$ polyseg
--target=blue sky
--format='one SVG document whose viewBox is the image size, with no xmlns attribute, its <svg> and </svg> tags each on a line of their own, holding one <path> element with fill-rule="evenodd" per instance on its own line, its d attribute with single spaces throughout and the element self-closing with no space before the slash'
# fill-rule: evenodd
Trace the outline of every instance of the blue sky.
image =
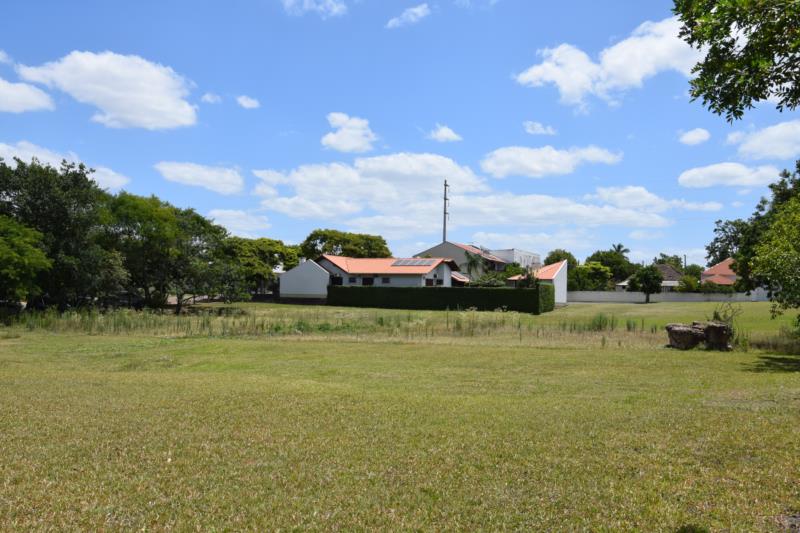
<svg viewBox="0 0 800 533">
<path fill-rule="evenodd" d="M 619 241 L 628 245 L 635 260 L 649 259 L 661 251 L 685 255 L 701 263 L 716 219 L 747 216 L 770 182 L 800 154 L 800 122 L 796 113 L 779 113 L 766 101 L 733 126 L 688 99 L 688 70 L 698 56 L 678 39 L 669 1 L 623 1 L 441 0 L 437 1 L 321 0 L 68 2 L 30 0 L 5 6 L 0 37 L 0 156 L 80 159 L 98 170 L 95 178 L 107 188 L 160 197 L 212 217 L 237 234 L 300 242 L 313 228 L 326 227 L 384 234 L 396 255 L 412 255 L 441 239 L 441 181 L 451 181 L 450 240 L 546 252 L 559 246 L 571 250 L 580 258 Z"/>
</svg>

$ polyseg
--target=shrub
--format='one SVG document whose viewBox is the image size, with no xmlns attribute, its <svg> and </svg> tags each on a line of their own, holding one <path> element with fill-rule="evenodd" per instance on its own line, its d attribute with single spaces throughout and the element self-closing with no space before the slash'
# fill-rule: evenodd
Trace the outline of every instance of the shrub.
<svg viewBox="0 0 800 533">
<path fill-rule="evenodd" d="M 493 310 L 503 308 L 508 310 L 538 314 L 550 311 L 554 308 L 554 290 L 551 285 L 541 284 L 536 288 L 526 289 L 496 288 L 407 287 L 363 287 L 329 286 L 327 304 L 336 306 L 367 307 L 399 309 L 433 310 L 462 309 Z"/>
</svg>

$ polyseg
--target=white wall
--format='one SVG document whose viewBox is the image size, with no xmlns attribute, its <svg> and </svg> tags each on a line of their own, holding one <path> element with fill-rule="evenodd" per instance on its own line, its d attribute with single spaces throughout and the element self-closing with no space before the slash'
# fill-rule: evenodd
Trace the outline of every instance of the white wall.
<svg viewBox="0 0 800 533">
<path fill-rule="evenodd" d="M 565 263 L 556 275 L 553 281 L 555 288 L 555 304 L 566 304 L 568 301 L 567 282 L 568 284 L 568 267 Z"/>
<path fill-rule="evenodd" d="M 767 293 L 762 289 L 758 289 L 749 295 L 745 293 L 721 294 L 685 293 L 671 292 L 652 294 L 650 298 L 650 302 L 737 302 L 768 301 Z M 635 292 L 605 291 L 573 291 L 567 293 L 567 301 L 574 303 L 582 302 L 591 303 L 645 303 L 645 293 Z"/>
<path fill-rule="evenodd" d="M 517 263 L 524 268 L 529 268 L 541 266 L 541 260 L 539 254 L 516 249 L 503 249 L 501 250 L 490 250 L 490 253 L 509 263 Z"/>
<path fill-rule="evenodd" d="M 330 273 L 313 261 L 305 261 L 296 267 L 282 274 L 279 279 L 280 293 L 280 298 L 327 299 L 327 288 L 330 278 Z"/>
</svg>

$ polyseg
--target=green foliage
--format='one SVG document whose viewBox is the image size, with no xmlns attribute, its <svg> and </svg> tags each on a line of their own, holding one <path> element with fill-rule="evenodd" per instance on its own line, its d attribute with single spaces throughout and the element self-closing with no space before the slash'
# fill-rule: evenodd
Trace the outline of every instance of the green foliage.
<svg viewBox="0 0 800 533">
<path fill-rule="evenodd" d="M 751 270 L 759 246 L 763 241 L 777 214 L 784 205 L 794 198 L 800 198 L 800 160 L 791 174 L 787 169 L 781 172 L 779 180 L 769 186 L 772 198 L 762 198 L 750 218 L 746 220 L 739 219 L 731 221 L 717 221 L 714 231 L 715 237 L 706 248 L 710 266 L 730 257 L 734 259 L 733 269 L 738 277 L 736 288 L 742 291 L 751 291 L 769 281 Z"/>
<path fill-rule="evenodd" d="M 551 285 L 539 284 L 537 288 L 527 289 L 493 288 L 410 287 L 389 287 L 329 286 L 327 304 L 335 306 L 365 307 L 369 308 L 451 310 L 462 309 L 493 310 L 500 309 L 538 314 L 554 308 L 554 292 Z"/>
<path fill-rule="evenodd" d="M 510 263 L 506 265 L 502 273 L 505 279 L 519 275 L 523 275 L 527 274 L 527 270 L 518 264 L 519 263 L 513 262 L 515 263 Z"/>
<path fill-rule="evenodd" d="M 0 215 L 0 302 L 16 303 L 39 290 L 36 281 L 38 274 L 49 269 L 52 264 L 41 249 L 42 243 L 42 234 L 18 223 L 6 216 Z"/>
<path fill-rule="evenodd" d="M 576 259 L 574 255 L 567 251 L 563 249 L 555 249 L 550 252 L 546 257 L 544 261 L 544 265 L 548 265 L 557 263 L 567 259 L 568 262 L 568 269 L 573 269 L 580 265 L 580 262 Z"/>
<path fill-rule="evenodd" d="M 352 233 L 329 229 L 317 229 L 310 233 L 306 239 L 300 244 L 300 254 L 307 259 L 316 259 L 324 254 L 341 255 L 350 257 L 367 258 L 378 258 L 391 257 L 391 253 L 384 238 L 376 235 Z"/>
<path fill-rule="evenodd" d="M 612 274 L 611 279 L 618 282 L 626 279 L 632 275 L 636 270 L 636 266 L 630 262 L 624 254 L 613 250 L 596 251 L 586 259 L 585 264 L 591 263 L 598 263 L 608 268 Z"/>
<path fill-rule="evenodd" d="M 699 280 L 704 269 L 702 266 L 695 264 L 690 264 L 683 268 L 683 273 L 688 276 L 690 276 L 698 280 Z"/>
<path fill-rule="evenodd" d="M 633 275 L 628 284 L 628 291 L 635 292 L 643 292 L 646 297 L 646 303 L 650 303 L 650 295 L 661 291 L 661 285 L 663 281 L 663 276 L 656 266 L 651 265 L 640 269 Z"/>
<path fill-rule="evenodd" d="M 91 178 L 92 171 L 84 166 L 64 162 L 58 170 L 33 160 L 30 164 L 17 160 L 14 168 L 0 159 L 0 213 L 42 234 L 42 248 L 51 263 L 49 271 L 40 270 L 35 283 L 42 295 L 32 305 L 55 305 L 61 308 L 89 303 L 99 295 L 104 272 L 114 271 L 107 266 L 110 257 L 97 241 L 100 231 L 108 216 L 105 205 L 109 197 Z"/>
<path fill-rule="evenodd" d="M 776 215 L 770 228 L 765 232 L 762 242 L 758 244 L 753 262 L 754 274 L 766 282 L 766 286 L 770 289 L 775 313 L 788 309 L 800 307 L 800 198 L 794 198 L 782 206 Z"/>
<path fill-rule="evenodd" d="M 613 277 L 612 269 L 598 262 L 592 261 L 587 261 L 586 263 L 576 268 L 574 276 L 574 281 L 577 288 L 572 290 L 589 291 L 603 291 L 609 289 L 609 285 Z"/>
<path fill-rule="evenodd" d="M 683 26 L 679 35 L 694 47 L 703 50 L 705 56 L 693 69 L 694 77 L 691 81 L 691 92 L 693 99 L 699 99 L 714 113 L 725 116 L 730 121 L 741 118 L 745 110 L 754 107 L 754 103 L 771 99 L 776 100 L 778 110 L 795 109 L 800 101 L 800 38 L 797 29 L 800 25 L 800 2 L 788 0 L 675 0 L 674 12 L 678 15 Z"/>
<path fill-rule="evenodd" d="M 728 285 L 722 285 L 714 283 L 715 282 L 707 281 L 700 283 L 698 290 L 702 293 L 709 294 L 733 294 L 735 290 L 734 286 Z"/>
<path fill-rule="evenodd" d="M 507 276 L 501 272 L 486 272 L 476 279 L 470 282 L 470 287 L 505 287 Z"/>
<path fill-rule="evenodd" d="M 222 244 L 222 254 L 230 261 L 237 263 L 242 268 L 241 272 L 245 279 L 248 293 L 258 294 L 266 292 L 278 280 L 274 270 L 281 268 L 285 271 L 298 265 L 297 246 L 286 246 L 282 241 L 267 238 L 249 239 L 238 237 L 228 237 Z"/>
<path fill-rule="evenodd" d="M 685 275 L 681 277 L 677 290 L 678 292 L 687 293 L 691 293 L 698 292 L 700 288 L 700 283 L 698 279 L 693 276 L 689 275 Z"/>
<path fill-rule="evenodd" d="M 551 312 L 555 309 L 555 288 L 553 284 L 547 283 L 536 283 L 533 287 L 538 293 L 538 311 L 536 314 Z"/>
<path fill-rule="evenodd" d="M 678 255 L 671 255 L 660 253 L 658 257 L 653 260 L 653 264 L 664 264 L 669 265 L 679 272 L 683 273 L 684 271 L 683 259 Z"/>
</svg>

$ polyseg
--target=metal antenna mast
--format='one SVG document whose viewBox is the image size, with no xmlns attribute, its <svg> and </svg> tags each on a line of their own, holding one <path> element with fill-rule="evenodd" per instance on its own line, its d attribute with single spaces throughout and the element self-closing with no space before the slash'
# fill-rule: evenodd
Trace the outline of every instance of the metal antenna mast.
<svg viewBox="0 0 800 533">
<path fill-rule="evenodd" d="M 443 208 L 443 242 L 447 242 L 447 223 L 449 215 L 448 206 L 449 208 L 449 201 L 448 192 L 449 186 L 447 181 L 445 178 L 444 183 L 444 194 L 443 201 L 444 199 Z"/>
</svg>

